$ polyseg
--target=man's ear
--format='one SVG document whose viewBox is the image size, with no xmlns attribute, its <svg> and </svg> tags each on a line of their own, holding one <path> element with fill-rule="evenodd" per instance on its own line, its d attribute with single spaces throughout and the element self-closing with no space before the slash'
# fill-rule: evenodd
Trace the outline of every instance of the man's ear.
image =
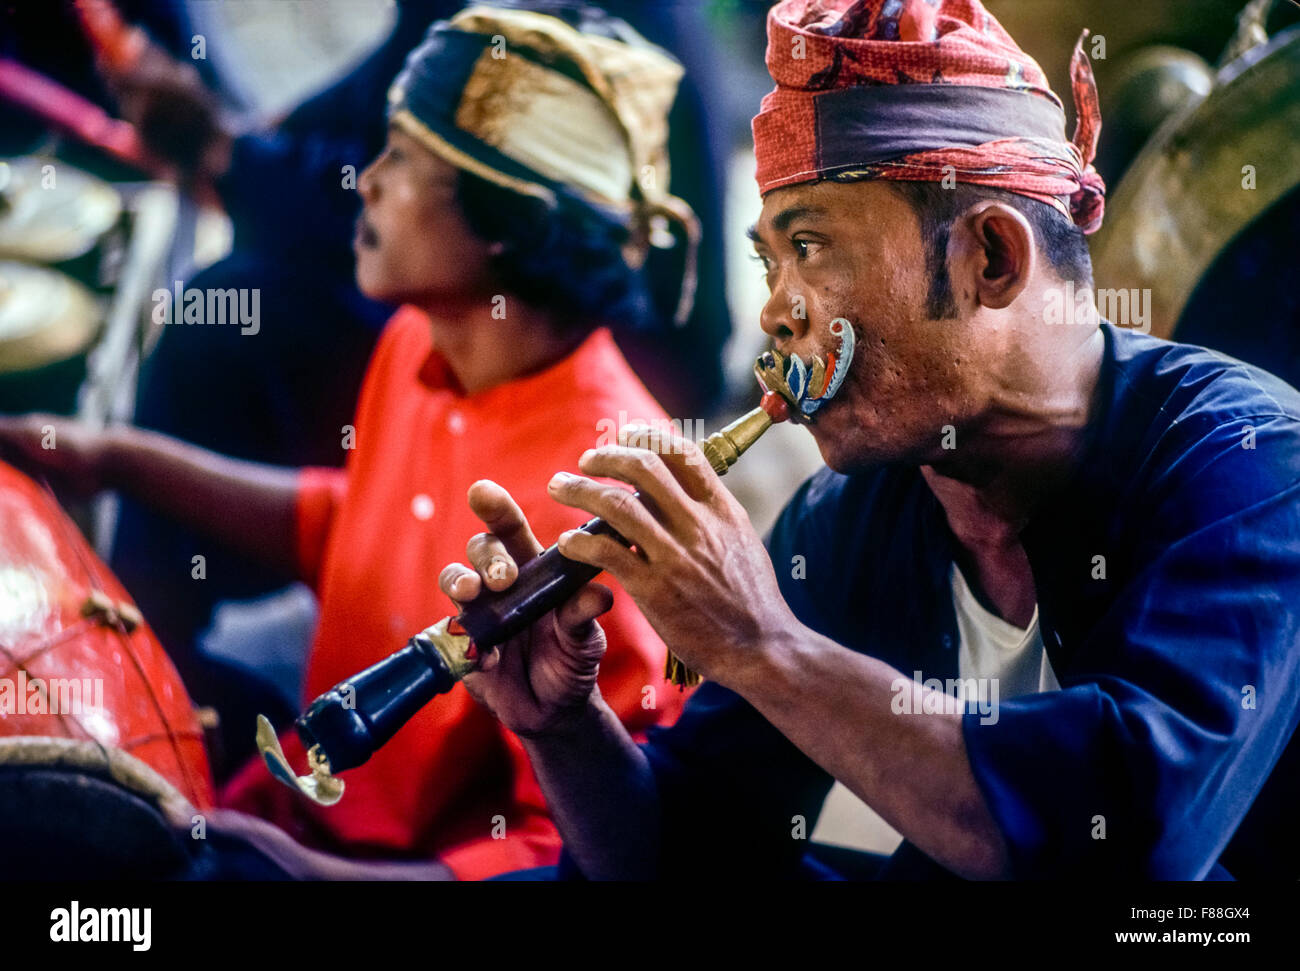
<svg viewBox="0 0 1300 971">
<path fill-rule="evenodd" d="M 994 309 L 1002 309 L 1010 305 L 1025 289 L 1033 272 L 1037 256 L 1033 230 L 1025 216 L 1015 208 L 999 202 L 985 201 L 974 205 L 955 221 L 951 235 L 951 273 L 955 292 L 968 292 L 972 286 L 979 304 Z"/>
</svg>

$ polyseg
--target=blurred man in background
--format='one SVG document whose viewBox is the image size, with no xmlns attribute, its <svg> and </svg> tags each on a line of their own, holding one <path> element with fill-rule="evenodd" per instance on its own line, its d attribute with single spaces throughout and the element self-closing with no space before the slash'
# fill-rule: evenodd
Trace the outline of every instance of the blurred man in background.
<svg viewBox="0 0 1300 971">
<path fill-rule="evenodd" d="M 185 281 L 187 289 L 260 291 L 261 326 L 255 341 L 224 328 L 166 328 L 142 368 L 134 422 L 233 457 L 287 465 L 340 465 L 346 454 L 339 446 L 379 331 L 394 308 L 359 291 L 352 279 L 352 232 L 357 213 L 356 174 L 384 146 L 386 93 L 405 56 L 431 23 L 463 6 L 455 0 L 400 0 L 391 33 L 361 63 L 267 130 L 236 133 L 220 101 L 191 61 L 179 6 L 145 5 L 168 44 L 152 44 L 128 72 L 100 64 L 123 116 L 136 125 L 147 147 L 174 166 L 182 185 L 214 188 L 234 227 L 233 253 Z M 616 0 L 612 9 L 671 50 L 681 43 L 691 55 L 691 74 L 673 110 L 670 150 L 673 186 L 699 215 L 701 234 L 695 302 L 688 318 L 674 326 L 684 247 L 651 253 L 646 268 L 653 308 L 635 320 L 610 321 L 634 368 L 673 415 L 707 415 L 722 397 L 721 349 L 731 330 L 723 291 L 721 158 L 700 88 L 716 90 L 721 66 L 689 39 L 707 34 L 701 11 L 687 4 L 666 16 L 648 0 Z M 259 709 L 281 723 L 291 714 L 287 700 L 241 665 L 233 666 L 202 651 L 199 638 L 219 602 L 252 598 L 281 588 L 292 576 L 203 541 L 202 537 L 127 497 L 122 505 L 110 563 L 136 597 L 199 700 L 248 715 Z M 222 727 L 216 769 L 222 775 L 247 744 Z M 193 583 L 187 566 L 198 549 L 207 557 L 205 582 Z M 565 6 L 550 0 L 507 0 L 507 4 L 542 11 Z M 230 709 L 234 698 L 245 698 L 246 707 Z"/>
</svg>

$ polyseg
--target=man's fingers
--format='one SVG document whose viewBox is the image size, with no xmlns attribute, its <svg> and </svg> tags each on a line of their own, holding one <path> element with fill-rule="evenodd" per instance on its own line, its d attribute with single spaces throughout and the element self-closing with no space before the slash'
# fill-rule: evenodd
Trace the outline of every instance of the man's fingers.
<svg viewBox="0 0 1300 971">
<path fill-rule="evenodd" d="M 649 557 L 662 549 L 671 540 L 664 529 L 631 491 L 617 486 L 605 485 L 584 477 L 559 471 L 547 485 L 551 496 L 561 503 L 578 508 L 599 517 Z"/>
<path fill-rule="evenodd" d="M 5 440 L 27 447 L 34 441 L 38 440 L 46 424 L 54 427 L 57 433 L 58 426 L 57 421 L 46 416 L 28 415 L 20 416 L 0 416 L 0 434 Z"/>
<path fill-rule="evenodd" d="M 489 589 L 495 591 L 503 590 L 513 584 L 518 575 L 518 569 L 502 541 L 491 533 L 480 533 L 471 538 L 466 549 L 467 556 Z"/>
<path fill-rule="evenodd" d="M 479 480 L 469 488 L 468 499 L 471 510 L 501 542 L 505 550 L 516 563 L 523 563 L 536 557 L 544 549 L 535 537 L 520 507 L 503 487 L 490 480 Z"/>
<path fill-rule="evenodd" d="M 505 644 L 492 647 L 481 659 L 475 669 L 466 676 L 467 687 L 474 688 L 481 675 L 494 674 L 490 681 L 526 687 L 529 683 L 529 669 L 522 638 L 518 637 Z"/>
<path fill-rule="evenodd" d="M 670 532 L 680 535 L 691 526 L 692 513 L 688 507 L 691 500 L 659 455 L 649 448 L 626 446 L 607 445 L 585 452 L 580 459 L 579 466 L 583 472 L 593 476 L 617 479 L 632 485 L 639 491 L 656 518 L 665 523 Z"/>
<path fill-rule="evenodd" d="M 718 476 L 696 443 L 670 430 L 637 425 L 628 425 L 620 429 L 619 436 L 620 443 L 631 447 L 646 449 L 655 453 L 683 492 L 695 501 L 707 501 L 722 488 Z"/>
<path fill-rule="evenodd" d="M 478 596 L 482 588 L 482 580 L 477 572 L 459 563 L 453 563 L 445 567 L 439 577 L 439 586 L 443 593 L 458 603 L 468 602 Z"/>
<path fill-rule="evenodd" d="M 613 575 L 631 592 L 636 582 L 649 567 L 645 560 L 611 537 L 602 535 L 594 536 L 579 530 L 571 530 L 561 534 L 557 544 L 561 554 L 568 558 L 587 563 Z"/>
<path fill-rule="evenodd" d="M 595 619 L 612 608 L 614 600 L 613 592 L 604 585 L 592 583 L 585 586 L 580 590 L 556 611 L 556 618 L 560 629 L 571 642 L 580 642 L 586 640 L 592 632 L 592 625 Z"/>
</svg>

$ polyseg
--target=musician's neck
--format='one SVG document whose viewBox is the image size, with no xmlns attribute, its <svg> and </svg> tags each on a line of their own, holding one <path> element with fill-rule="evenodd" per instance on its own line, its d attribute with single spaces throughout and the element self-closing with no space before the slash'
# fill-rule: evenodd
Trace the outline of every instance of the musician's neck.
<svg viewBox="0 0 1300 971">
<path fill-rule="evenodd" d="M 547 368 L 566 357 L 582 340 L 586 332 L 564 334 L 553 315 L 506 296 L 458 308 L 453 312 L 444 306 L 424 308 L 432 320 L 433 343 L 447 363 L 464 393 L 472 394 Z"/>
</svg>

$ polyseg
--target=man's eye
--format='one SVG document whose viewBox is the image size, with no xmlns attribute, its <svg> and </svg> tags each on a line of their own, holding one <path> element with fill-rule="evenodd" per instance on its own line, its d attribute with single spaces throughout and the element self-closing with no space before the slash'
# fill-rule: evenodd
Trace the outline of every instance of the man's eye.
<svg viewBox="0 0 1300 971">
<path fill-rule="evenodd" d="M 802 239 L 793 239 L 792 244 L 796 254 L 799 259 L 806 259 L 809 254 L 808 249 L 811 241 Z"/>
</svg>

